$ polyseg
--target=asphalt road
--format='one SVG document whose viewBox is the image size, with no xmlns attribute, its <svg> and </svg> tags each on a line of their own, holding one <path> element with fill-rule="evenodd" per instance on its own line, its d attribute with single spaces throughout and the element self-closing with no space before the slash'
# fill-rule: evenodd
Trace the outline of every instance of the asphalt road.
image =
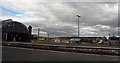
<svg viewBox="0 0 120 63">
<path fill-rule="evenodd" d="M 32 49 L 23 48 L 13 47 L 3 46 L 2 49 L 2 60 L 5 61 L 118 61 L 119 59 L 119 57 L 117 56 L 100 55 L 92 54 L 76 53 L 74 52 L 66 52 L 54 51 L 46 50 Z"/>
</svg>

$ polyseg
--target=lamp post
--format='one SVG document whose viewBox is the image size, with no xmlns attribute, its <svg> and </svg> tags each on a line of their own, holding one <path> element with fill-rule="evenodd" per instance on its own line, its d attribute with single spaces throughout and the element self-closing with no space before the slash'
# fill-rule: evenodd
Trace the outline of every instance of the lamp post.
<svg viewBox="0 0 120 63">
<path fill-rule="evenodd" d="M 79 19 L 81 16 L 80 15 L 76 15 L 78 18 L 78 38 L 79 36 Z"/>
<path fill-rule="evenodd" d="M 78 41 L 78 45 L 80 43 L 79 32 L 80 34 L 79 29 L 79 19 L 81 16 L 80 15 L 76 15 L 78 18 L 78 39 L 79 37 Z"/>
<path fill-rule="evenodd" d="M 39 29 L 38 27 L 38 39 L 39 37 L 40 27 Z"/>
<path fill-rule="evenodd" d="M 49 39 L 49 33 L 47 33 L 48 37 Z"/>
</svg>

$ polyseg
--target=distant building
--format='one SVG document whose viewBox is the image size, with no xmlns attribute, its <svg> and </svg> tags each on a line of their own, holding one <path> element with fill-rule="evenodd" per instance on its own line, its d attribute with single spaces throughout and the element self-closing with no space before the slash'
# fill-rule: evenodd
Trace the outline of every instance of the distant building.
<svg viewBox="0 0 120 63">
<path fill-rule="evenodd" d="M 84 42 L 82 39 L 86 39 L 84 40 L 87 41 L 89 43 L 98 43 L 101 39 L 103 37 L 81 37 L 81 42 L 82 40 Z"/>
<path fill-rule="evenodd" d="M 3 20 L 2 23 L 2 40 L 5 41 L 24 41 L 22 42 L 26 41 L 24 42 L 30 41 L 31 33 L 31 29 L 33 28 L 29 29 L 23 24 L 19 22 L 15 21 L 11 20 L 13 19 L 9 19 L 7 20 Z M 30 32 L 29 33 L 29 31 L 30 31 Z"/>
<path fill-rule="evenodd" d="M 113 43 L 111 44 L 114 44 L 120 42 L 120 37 L 117 37 L 114 35 L 109 37 L 109 41 Z"/>
<path fill-rule="evenodd" d="M 70 42 L 70 38 L 72 37 L 56 37 L 55 40 L 56 43 L 69 43 Z"/>
<path fill-rule="evenodd" d="M 95 43 L 99 42 L 102 37 L 59 37 L 55 38 L 56 43 L 57 42 L 60 42 L 65 43 L 63 42 L 68 43 L 73 43 L 84 42 L 83 39 L 87 42 L 90 43 L 94 43 L 95 41 Z"/>
</svg>

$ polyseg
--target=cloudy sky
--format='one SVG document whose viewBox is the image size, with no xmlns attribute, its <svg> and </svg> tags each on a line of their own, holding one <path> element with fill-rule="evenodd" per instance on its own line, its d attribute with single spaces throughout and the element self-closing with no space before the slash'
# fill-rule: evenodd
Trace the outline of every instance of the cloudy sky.
<svg viewBox="0 0 120 63">
<path fill-rule="evenodd" d="M 13 19 L 14 21 L 18 21 L 23 23 L 27 26 L 31 25 L 33 28 L 32 34 L 37 34 L 37 29 L 40 28 L 40 36 L 47 36 L 47 33 L 49 33 L 50 37 L 56 37 L 61 36 L 59 37 L 68 36 L 77 36 L 77 18 L 76 16 L 77 14 L 81 16 L 80 21 L 80 36 L 108 36 L 109 33 L 118 35 L 118 27 L 119 29 L 118 22 L 118 4 L 117 0 L 105 0 L 101 2 L 100 0 L 94 1 L 96 0 L 91 1 L 85 0 L 87 1 L 80 0 L 82 1 L 74 0 L 75 1 L 71 0 L 67 1 L 68 0 L 62 0 L 58 1 L 56 0 L 50 1 L 46 0 L 42 1 L 44 0 L 2 0 L 0 4 L 0 12 L 1 10 L 0 16 L 1 20 L 9 19 Z"/>
</svg>

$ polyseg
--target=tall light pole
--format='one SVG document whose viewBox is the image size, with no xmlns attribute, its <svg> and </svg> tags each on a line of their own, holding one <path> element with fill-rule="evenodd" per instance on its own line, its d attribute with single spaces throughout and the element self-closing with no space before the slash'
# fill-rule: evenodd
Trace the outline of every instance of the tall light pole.
<svg viewBox="0 0 120 63">
<path fill-rule="evenodd" d="M 49 39 L 49 33 L 47 33 L 48 37 Z"/>
<path fill-rule="evenodd" d="M 40 27 L 39 29 L 38 27 L 38 39 L 39 37 Z"/>
<path fill-rule="evenodd" d="M 78 18 L 78 38 L 79 36 L 79 19 L 81 16 L 80 15 L 76 15 Z"/>
</svg>

